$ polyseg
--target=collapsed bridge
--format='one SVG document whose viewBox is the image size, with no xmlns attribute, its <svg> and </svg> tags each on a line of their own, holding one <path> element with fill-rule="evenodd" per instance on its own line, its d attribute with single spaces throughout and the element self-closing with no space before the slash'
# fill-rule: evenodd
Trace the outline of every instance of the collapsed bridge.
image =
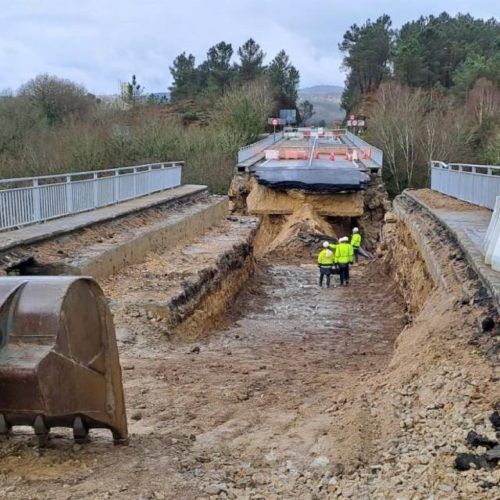
<svg viewBox="0 0 500 500">
<path fill-rule="evenodd" d="M 42 489 L 48 498 L 97 496 L 172 497 L 274 495 L 290 497 L 425 495 L 453 490 L 463 497 L 486 498 L 491 491 L 480 485 L 495 482 L 492 453 L 477 461 L 486 465 L 463 476 L 452 467 L 470 429 L 496 440 L 489 419 L 499 383 L 492 368 L 496 335 L 496 300 L 462 246 L 463 240 L 442 222 L 452 212 L 452 222 L 474 219 L 477 209 L 427 191 L 405 193 L 390 205 L 374 161 L 376 149 L 363 153 L 357 137 L 326 131 L 311 131 L 317 138 L 311 161 L 332 175 L 326 183 L 306 182 L 305 187 L 259 182 L 259 169 L 307 170 L 315 138 L 309 139 L 307 129 L 271 138 L 242 165 L 239 161 L 230 197 L 210 195 L 204 186 L 177 186 L 140 196 L 159 173 L 147 174 L 148 166 L 115 176 L 104 174 L 97 194 L 140 195 L 120 203 L 0 233 L 0 274 L 19 283 L 61 279 L 73 281 L 68 275 L 94 276 L 100 283 L 107 299 L 96 305 L 113 313 L 122 370 L 130 445 L 113 449 L 99 427 L 126 433 L 124 412 L 109 416 L 113 397 L 99 397 L 94 415 L 68 396 L 55 409 L 43 398 L 23 412 L 10 390 L 11 408 L 1 408 L 6 423 L 15 426 L 1 446 L 2 466 L 1 494 L 22 498 L 37 496 Z M 103 365 L 102 336 L 89 336 L 92 346 L 80 356 L 81 344 L 62 342 L 68 335 L 81 340 L 90 324 L 79 318 L 71 334 L 64 318 L 79 305 L 73 300 L 47 318 L 65 327 L 28 343 L 23 340 L 31 334 L 22 316 L 26 311 L 10 301 L 0 320 L 1 329 L 8 317 L 10 347 L 2 352 L 19 352 L 27 343 L 30 353 L 41 351 L 76 367 L 104 387 L 109 374 Z M 353 268 L 351 288 L 318 290 L 315 259 L 318 243 L 325 237 L 348 234 L 354 224 L 360 227 L 367 244 L 380 245 L 375 262 Z M 30 445 L 32 436 L 22 425 L 32 425 L 45 440 L 51 427 L 70 426 L 70 431 L 52 430 L 49 450 L 35 455 Z M 91 192 L 99 179 L 84 179 L 80 187 L 47 183 L 47 193 Z M 69 446 L 72 426 L 74 438 L 83 439 L 89 430 L 92 441 L 83 448 Z M 50 394 L 57 388 L 46 375 L 37 394 Z M 347 170 L 357 175 L 352 183 L 339 181 Z M 41 371 L 30 365 L 30 380 L 36 380 Z M 481 220 L 492 214 L 481 208 Z M 11 373 L 8 388 L 16 387 Z"/>
</svg>

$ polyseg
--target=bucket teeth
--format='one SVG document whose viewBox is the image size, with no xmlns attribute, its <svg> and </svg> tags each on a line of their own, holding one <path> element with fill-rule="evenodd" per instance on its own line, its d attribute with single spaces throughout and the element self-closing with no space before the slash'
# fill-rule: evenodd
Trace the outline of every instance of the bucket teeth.
<svg viewBox="0 0 500 500">
<path fill-rule="evenodd" d="M 33 425 L 40 444 L 46 444 L 52 427 L 72 427 L 75 441 L 79 443 L 86 442 L 90 428 L 105 428 L 112 432 L 115 442 L 126 442 L 128 436 L 120 366 L 113 322 L 104 294 L 96 282 L 91 278 L 62 276 L 42 276 L 32 277 L 21 276 L 0 278 L 0 434 L 7 434 L 12 426 Z"/>
<path fill-rule="evenodd" d="M 33 426 L 34 427 L 35 435 L 37 436 L 39 445 L 42 446 L 46 445 L 49 439 L 49 434 L 50 428 L 46 424 L 45 419 L 42 415 L 38 415 L 35 419 Z"/>
<path fill-rule="evenodd" d="M 0 414 L 0 435 L 2 435 L 6 436 L 10 434 L 11 428 L 11 427 L 5 418 L 6 417 L 2 414 Z"/>
<path fill-rule="evenodd" d="M 86 424 L 82 418 L 79 416 L 74 419 L 73 424 L 73 431 L 74 441 L 79 444 L 85 443 L 89 441 L 88 434 L 88 428 Z"/>
</svg>

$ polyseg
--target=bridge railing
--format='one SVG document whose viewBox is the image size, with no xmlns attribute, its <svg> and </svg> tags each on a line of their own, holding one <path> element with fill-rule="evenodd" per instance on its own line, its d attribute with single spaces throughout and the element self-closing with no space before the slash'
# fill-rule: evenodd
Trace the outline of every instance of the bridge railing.
<svg viewBox="0 0 500 500">
<path fill-rule="evenodd" d="M 150 194 L 181 185 L 182 162 L 169 162 L 102 170 L 26 178 L 0 179 L 0 230 L 9 229 L 81 212 L 87 211 Z"/>
<path fill-rule="evenodd" d="M 431 175 L 431 188 L 442 193 L 477 205 L 486 207 L 494 210 L 496 198 L 500 193 L 500 166 L 453 163 L 448 164 L 440 161 L 430 161 Z"/>
<path fill-rule="evenodd" d="M 356 146 L 360 148 L 371 148 L 371 157 L 372 161 L 376 163 L 379 167 L 383 167 L 383 151 L 375 147 L 368 143 L 358 136 L 352 133 L 353 132 L 346 131 L 346 138 Z"/>
<path fill-rule="evenodd" d="M 251 144 L 243 147 L 239 149 L 238 156 L 238 164 L 243 162 L 251 158 L 261 152 L 269 146 L 282 139 L 283 139 L 283 132 L 281 131 L 274 134 L 269 134 L 268 136 L 261 140 Z"/>
</svg>

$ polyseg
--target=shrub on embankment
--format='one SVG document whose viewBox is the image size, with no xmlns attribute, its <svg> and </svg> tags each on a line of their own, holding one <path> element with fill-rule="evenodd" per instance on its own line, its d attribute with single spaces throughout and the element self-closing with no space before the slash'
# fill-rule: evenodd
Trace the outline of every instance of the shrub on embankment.
<svg viewBox="0 0 500 500">
<path fill-rule="evenodd" d="M 185 161 L 183 182 L 205 184 L 214 192 L 226 192 L 230 182 L 238 148 L 256 139 L 275 103 L 265 82 L 254 82 L 229 92 L 204 111 L 204 121 L 187 120 L 178 107 L 144 103 L 127 109 L 106 105 L 70 82 L 55 79 L 59 85 L 57 99 L 61 98 L 56 109 L 47 109 L 47 103 L 26 91 L 0 99 L 0 178 L 18 177 L 93 170 L 148 163 L 157 161 L 180 160 Z"/>
</svg>

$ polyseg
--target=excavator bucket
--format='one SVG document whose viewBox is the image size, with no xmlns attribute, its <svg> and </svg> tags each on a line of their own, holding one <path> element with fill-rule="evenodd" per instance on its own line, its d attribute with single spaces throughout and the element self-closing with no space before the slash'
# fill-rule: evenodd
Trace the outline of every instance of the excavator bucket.
<svg viewBox="0 0 500 500">
<path fill-rule="evenodd" d="M 106 428 L 111 430 L 115 443 L 125 443 L 128 437 L 121 372 L 113 322 L 102 290 L 92 278 L 59 276 L 27 277 L 0 277 L 0 434 L 8 434 L 15 425 L 33 426 L 41 445 L 48 439 L 51 427 L 71 427 L 76 442 L 86 442 L 89 428 Z"/>
</svg>

